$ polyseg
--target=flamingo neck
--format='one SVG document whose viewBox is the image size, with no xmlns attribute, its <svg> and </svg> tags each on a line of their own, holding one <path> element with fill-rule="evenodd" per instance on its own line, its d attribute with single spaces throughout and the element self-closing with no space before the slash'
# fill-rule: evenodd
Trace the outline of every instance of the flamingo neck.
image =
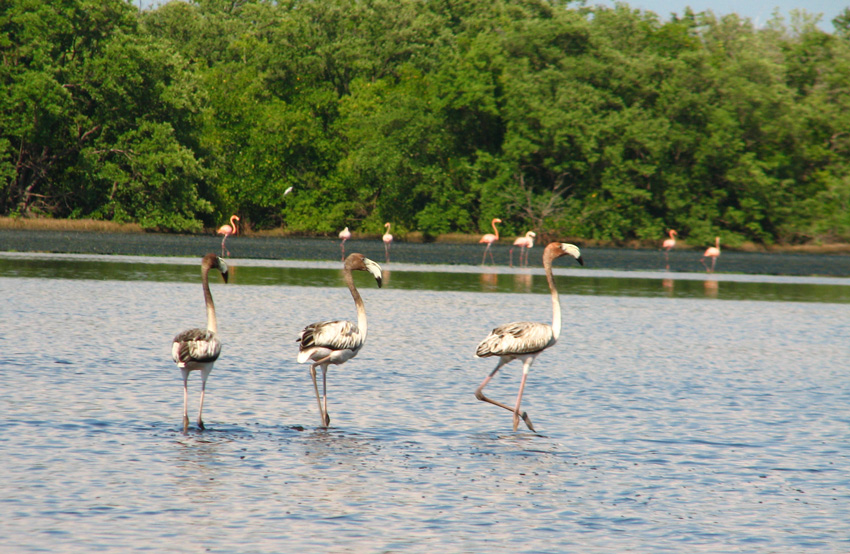
<svg viewBox="0 0 850 554">
<path fill-rule="evenodd" d="M 234 215 L 232 215 L 230 219 L 231 226 L 233 231 L 233 234 L 237 234 L 237 226 L 235 222 L 236 216 Z"/>
<path fill-rule="evenodd" d="M 208 275 L 210 268 L 205 265 L 202 269 L 202 283 L 206 308 L 207 318 L 207 329 L 217 334 L 217 322 L 214 304 L 209 285 Z"/>
<path fill-rule="evenodd" d="M 495 220 L 493 221 L 491 221 L 492 228 L 493 228 L 496 239 L 497 241 L 499 238 L 499 234 L 498 229 L 497 229 Z"/>
<path fill-rule="evenodd" d="M 367 318 L 364 303 L 354 283 L 351 269 L 345 268 L 343 274 L 345 282 L 351 294 L 355 304 L 357 315 L 357 324 L 364 341 L 367 335 L 368 330 L 367 325 Z"/>
<path fill-rule="evenodd" d="M 552 268 L 552 260 L 549 256 L 545 256 L 543 263 L 551 295 L 553 314 L 552 325 L 554 341 L 557 340 L 560 334 L 562 323 L 562 319 L 559 295 L 555 285 Z"/>
</svg>

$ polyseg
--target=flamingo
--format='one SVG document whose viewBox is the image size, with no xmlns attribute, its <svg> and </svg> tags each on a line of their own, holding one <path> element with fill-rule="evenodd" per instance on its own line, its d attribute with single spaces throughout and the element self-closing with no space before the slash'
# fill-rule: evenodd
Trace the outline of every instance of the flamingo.
<svg viewBox="0 0 850 554">
<path fill-rule="evenodd" d="M 485 249 L 483 258 L 482 259 L 482 266 L 485 262 L 486 256 L 490 250 L 491 244 L 499 240 L 499 235 L 498 230 L 496 227 L 496 223 L 502 223 L 502 219 L 494 218 L 491 222 L 495 235 L 490 233 L 483 235 L 479 241 L 479 243 L 486 243 L 487 245 Z M 495 264 L 493 257 L 492 252 L 490 252 L 491 260 Z"/>
<path fill-rule="evenodd" d="M 341 252 L 342 260 L 345 261 L 345 251 L 344 247 L 345 241 L 349 239 L 352 235 L 347 226 L 339 233 L 338 237 L 342 240 L 341 245 Z"/>
<path fill-rule="evenodd" d="M 389 252 L 391 244 L 393 241 L 393 236 L 389 233 L 391 224 L 388 222 L 384 224 L 386 230 L 385 234 L 381 237 L 385 246 L 386 262 L 389 263 L 390 259 L 389 258 Z"/>
<path fill-rule="evenodd" d="M 480 358 L 494 356 L 500 357 L 497 365 L 476 390 L 475 395 L 478 400 L 485 401 L 513 412 L 513 431 L 517 429 L 521 417 L 528 428 L 532 431 L 535 430 L 526 412 L 520 412 L 521 399 L 530 367 L 537 356 L 545 349 L 555 344 L 561 331 L 561 312 L 559 298 L 555 285 L 552 270 L 553 259 L 566 255 L 574 257 L 580 265 L 584 265 L 579 248 L 572 244 L 552 242 L 545 249 L 543 255 L 543 265 L 551 294 L 553 318 L 552 325 L 530 322 L 514 322 L 497 327 L 478 345 L 475 356 Z M 523 361 L 523 373 L 515 406 L 512 407 L 487 397 L 483 393 L 484 388 L 499 370 L 503 366 L 516 358 Z"/>
<path fill-rule="evenodd" d="M 221 243 L 222 251 L 221 256 L 224 257 L 226 248 L 225 243 L 226 239 L 232 234 L 234 235 L 237 234 L 237 229 L 235 221 L 240 221 L 239 217 L 233 214 L 230 219 L 230 224 L 225 224 L 217 229 L 216 233 L 224 235 Z M 228 257 L 230 254 L 229 250 L 227 250 Z"/>
<path fill-rule="evenodd" d="M 669 268 L 669 251 L 673 249 L 676 245 L 676 241 L 675 237 L 678 234 L 676 230 L 671 229 L 668 231 L 669 237 L 662 242 L 662 247 L 665 251 L 665 260 L 668 270 Z"/>
<path fill-rule="evenodd" d="M 220 355 L 221 343 L 217 335 L 217 323 L 215 309 L 209 286 L 208 273 L 213 268 L 219 270 L 226 284 L 228 280 L 228 267 L 222 258 L 213 254 L 208 254 L 203 258 L 201 266 L 202 284 L 206 308 L 207 318 L 206 328 L 195 328 L 184 331 L 174 337 L 172 347 L 172 358 L 181 371 L 183 380 L 184 406 L 183 413 L 183 433 L 187 432 L 189 424 L 188 413 L 188 376 L 191 371 L 201 370 L 202 388 L 197 423 L 201 430 L 205 429 L 202 419 L 202 412 L 204 403 L 206 382 L 215 362 Z"/>
<path fill-rule="evenodd" d="M 523 266 L 523 252 L 526 252 L 525 257 L 525 266 L 528 265 L 527 253 L 526 248 L 532 249 L 536 235 L 533 231 L 528 231 L 523 237 L 519 237 L 514 241 L 513 246 L 519 246 L 520 248 L 520 266 Z M 510 250 L 510 265 L 512 268 L 512 257 L 513 247 Z"/>
<path fill-rule="evenodd" d="M 327 410 L 326 377 L 327 369 L 329 364 L 339 365 L 356 356 L 365 343 L 367 335 L 367 319 L 363 301 L 354 284 L 352 270 L 368 271 L 376 280 L 380 289 L 382 282 L 382 269 L 377 263 L 358 253 L 353 253 L 344 261 L 343 276 L 346 284 L 354 300 L 357 314 L 357 324 L 342 320 L 324 321 L 311 324 L 304 328 L 296 342 L 300 343 L 297 363 L 311 362 L 310 371 L 313 382 L 323 427 L 328 427 L 330 420 Z M 317 366 L 322 370 L 323 389 L 321 399 L 318 390 L 316 374 Z"/>
<path fill-rule="evenodd" d="M 706 272 L 712 273 L 714 272 L 716 261 L 720 254 L 720 237 L 716 237 L 715 246 L 707 248 L 704 253 L 702 258 L 700 260 L 706 268 Z M 706 257 L 710 257 L 712 261 L 711 262 L 711 266 L 710 270 L 707 265 L 706 267 L 705 260 Z"/>
</svg>

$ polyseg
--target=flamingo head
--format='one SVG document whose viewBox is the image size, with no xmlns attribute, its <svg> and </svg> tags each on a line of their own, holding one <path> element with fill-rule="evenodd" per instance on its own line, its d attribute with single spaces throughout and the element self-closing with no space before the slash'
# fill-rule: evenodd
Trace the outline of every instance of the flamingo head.
<svg viewBox="0 0 850 554">
<path fill-rule="evenodd" d="M 220 272 L 225 283 L 228 283 L 228 267 L 225 261 L 218 255 L 211 253 L 205 256 L 202 261 L 202 266 L 203 270 L 208 271 L 211 269 L 216 269 Z"/>
<path fill-rule="evenodd" d="M 548 257 L 551 260 L 565 255 L 569 255 L 576 259 L 581 266 L 585 265 L 579 248 L 572 244 L 567 243 L 551 242 L 546 248 L 544 252 L 544 259 Z"/>
<path fill-rule="evenodd" d="M 367 258 L 359 253 L 352 253 L 345 260 L 344 266 L 350 270 L 368 271 L 375 279 L 380 289 L 382 286 L 382 269 L 379 264 Z"/>
</svg>

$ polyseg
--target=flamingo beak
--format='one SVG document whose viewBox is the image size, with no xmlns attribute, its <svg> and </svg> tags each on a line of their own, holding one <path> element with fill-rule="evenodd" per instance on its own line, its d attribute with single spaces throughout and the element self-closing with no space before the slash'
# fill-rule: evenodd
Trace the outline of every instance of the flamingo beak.
<svg viewBox="0 0 850 554">
<path fill-rule="evenodd" d="M 380 289 L 382 286 L 382 269 L 379 264 L 369 259 L 364 257 L 363 260 L 366 269 L 376 280 Z"/>
</svg>

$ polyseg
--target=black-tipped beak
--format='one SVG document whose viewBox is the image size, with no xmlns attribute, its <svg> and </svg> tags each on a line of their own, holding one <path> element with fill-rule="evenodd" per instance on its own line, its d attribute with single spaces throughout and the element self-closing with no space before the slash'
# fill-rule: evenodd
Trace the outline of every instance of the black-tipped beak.
<svg viewBox="0 0 850 554">
<path fill-rule="evenodd" d="M 577 259 L 578 263 L 583 266 L 584 266 L 584 261 L 582 256 L 579 256 Z"/>
<path fill-rule="evenodd" d="M 224 272 L 221 274 L 223 279 L 225 283 L 228 283 L 228 276 L 229 276 L 228 272 Z"/>
<path fill-rule="evenodd" d="M 382 277 L 376 277 L 376 281 L 379 288 L 382 288 Z"/>
</svg>

